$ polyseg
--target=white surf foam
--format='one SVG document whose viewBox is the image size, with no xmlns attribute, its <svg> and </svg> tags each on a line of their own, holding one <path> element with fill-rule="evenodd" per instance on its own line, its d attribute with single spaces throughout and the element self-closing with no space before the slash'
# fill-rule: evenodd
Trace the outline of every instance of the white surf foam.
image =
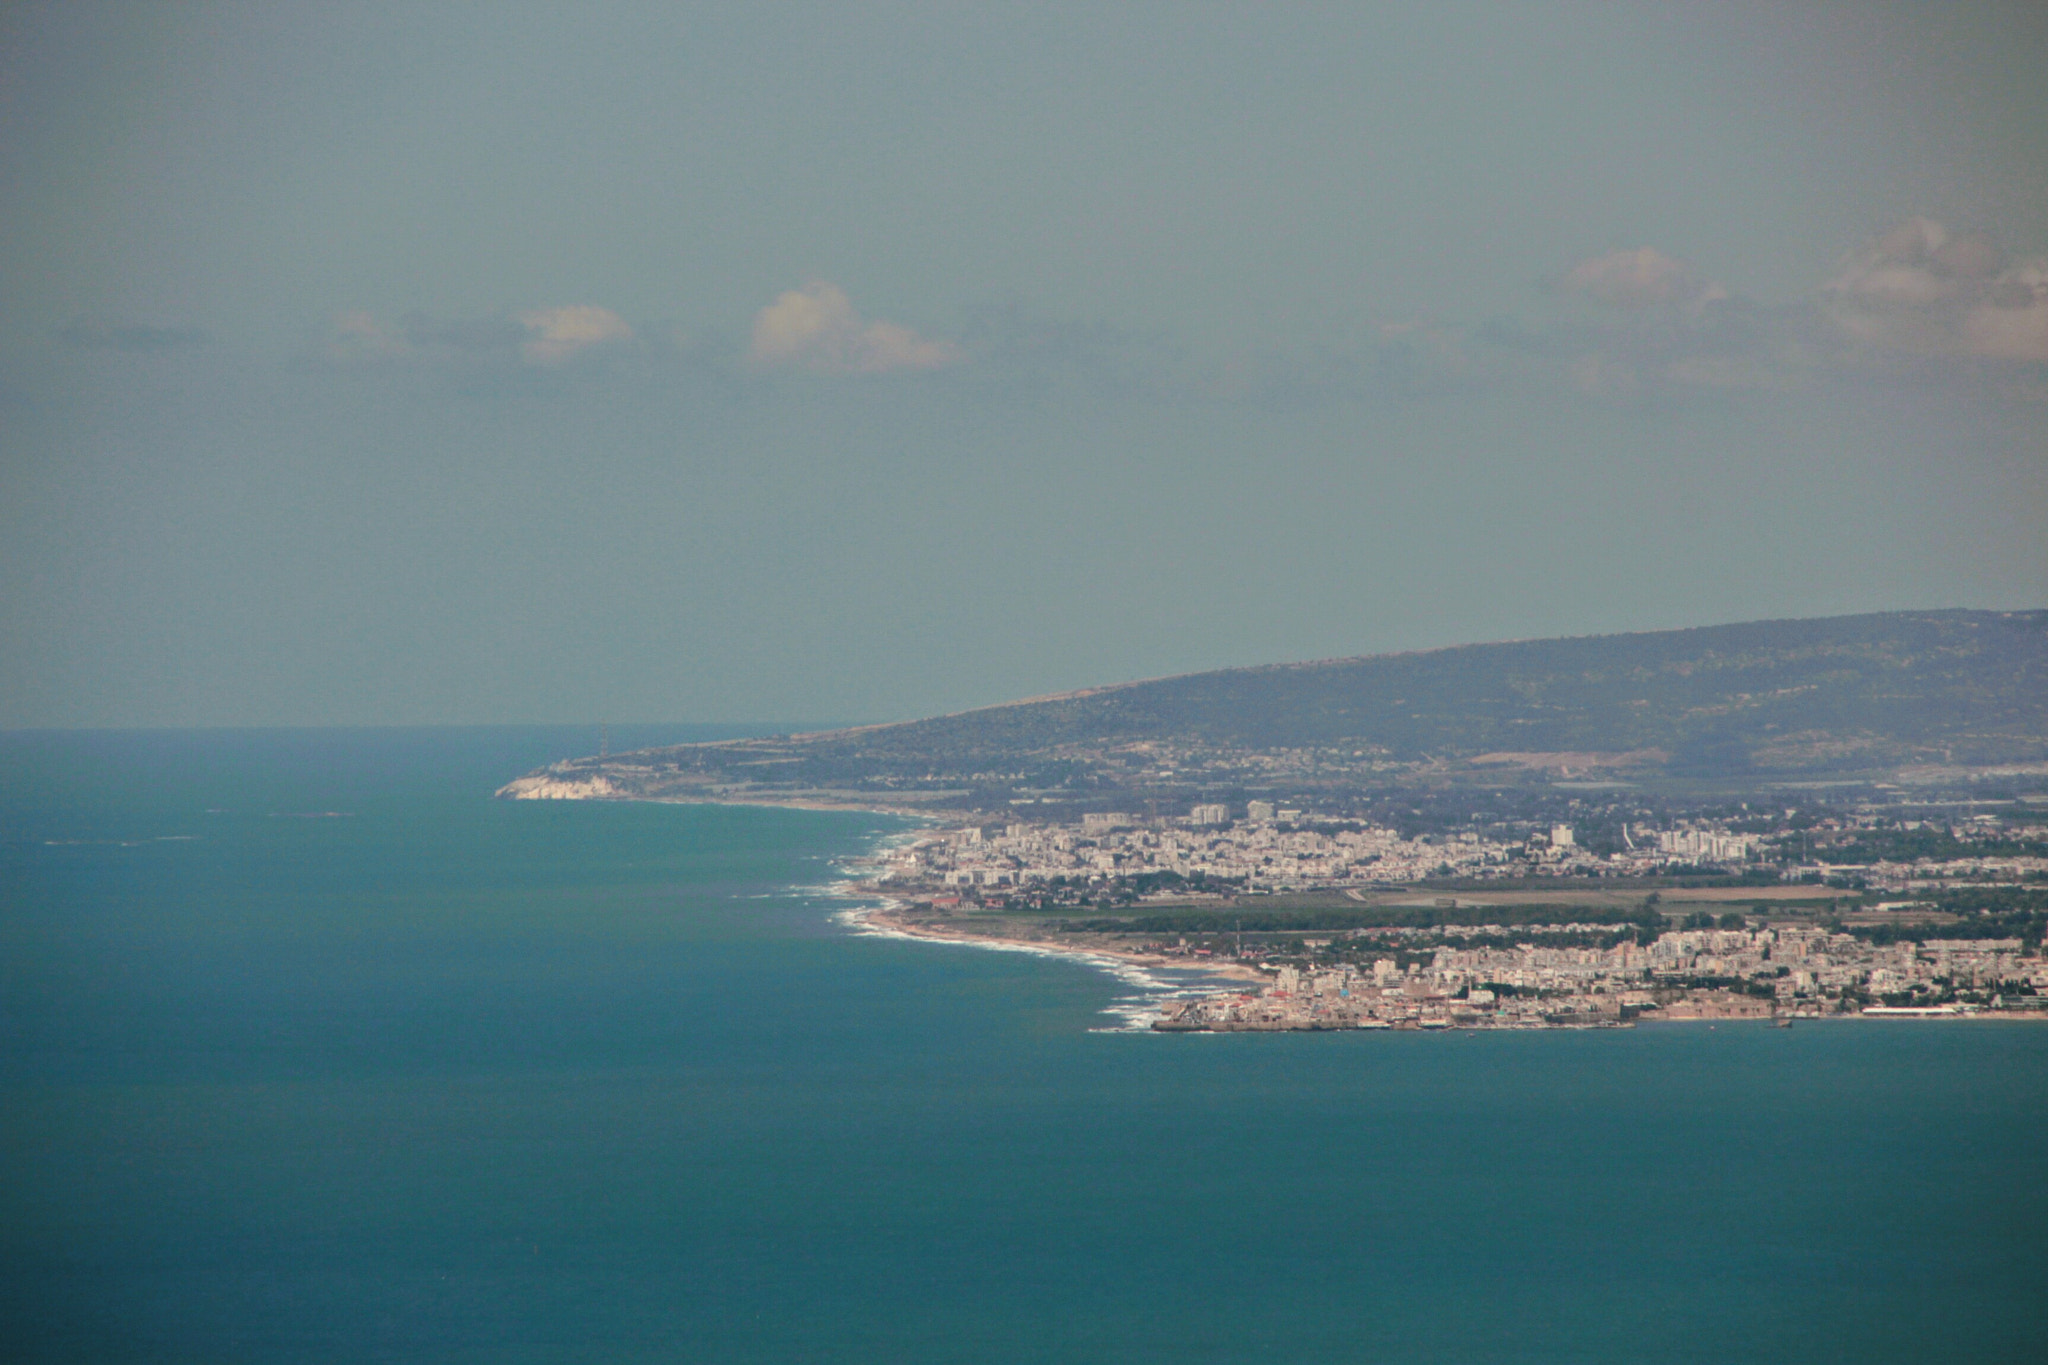
<svg viewBox="0 0 2048 1365">
<path fill-rule="evenodd" d="M 1075 962 L 1102 971 L 1133 990 L 1108 1004 L 1102 1012 L 1118 1022 L 1089 1031 L 1112 1033 L 1148 1033 L 1170 1003 L 1227 988 L 1219 974 L 1196 967 L 1156 967 L 1093 951 L 1005 941 L 931 936 L 908 932 L 873 921 L 876 914 L 904 908 L 907 902 L 862 889 L 860 881 L 851 879 L 815 887 L 793 887 L 790 892 L 809 898 L 841 899 L 855 902 L 831 915 L 833 921 L 858 936 L 1022 954 Z M 849 872 L 861 864 L 874 865 L 882 849 L 910 842 L 921 835 L 895 835 L 879 844 L 875 853 L 839 866 Z"/>
</svg>

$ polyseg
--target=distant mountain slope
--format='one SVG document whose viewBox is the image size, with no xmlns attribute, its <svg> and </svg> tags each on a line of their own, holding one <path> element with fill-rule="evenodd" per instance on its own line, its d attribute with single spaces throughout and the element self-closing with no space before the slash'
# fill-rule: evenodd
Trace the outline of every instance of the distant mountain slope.
<svg viewBox="0 0 2048 1365">
<path fill-rule="evenodd" d="M 888 726 L 647 752 L 604 767 L 618 794 L 676 794 L 714 782 L 755 788 L 971 786 L 1219 786 L 1261 775 L 1321 787 L 1397 772 L 1591 764 L 1678 776 L 1863 772 L 1915 763 L 1978 765 L 2048 760 L 2048 613 L 1949 610 L 1751 623 L 1672 631 L 1464 646 L 1422 652 L 1228 670 L 1133 683 Z M 596 775 L 584 765 L 563 765 L 554 778 Z"/>
<path fill-rule="evenodd" d="M 1063 698 L 1019 703 L 889 727 L 865 740 L 870 751 L 1024 750 L 1107 739 L 1181 738 L 1252 749 L 1352 744 L 1381 747 L 1400 757 L 1518 751 L 1722 750 L 1732 745 L 1770 746 L 1811 731 L 1913 747 L 2039 742 L 2048 732 L 2048 612 L 1996 613 L 1953 610 L 1753 623 L 1673 631 L 1463 646 L 1415 653 L 1227 670 L 1110 687 Z"/>
</svg>

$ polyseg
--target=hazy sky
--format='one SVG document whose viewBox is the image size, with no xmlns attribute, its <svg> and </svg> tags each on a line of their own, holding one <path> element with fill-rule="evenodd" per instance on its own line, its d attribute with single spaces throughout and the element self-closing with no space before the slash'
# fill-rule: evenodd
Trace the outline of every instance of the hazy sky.
<svg viewBox="0 0 2048 1365">
<path fill-rule="evenodd" d="M 0 25 L 0 726 L 898 718 L 1136 676 L 1469 641 L 1909 607 L 2048 604 L 2048 6 L 1940 5 L 539 5 L 9 5 Z"/>
</svg>

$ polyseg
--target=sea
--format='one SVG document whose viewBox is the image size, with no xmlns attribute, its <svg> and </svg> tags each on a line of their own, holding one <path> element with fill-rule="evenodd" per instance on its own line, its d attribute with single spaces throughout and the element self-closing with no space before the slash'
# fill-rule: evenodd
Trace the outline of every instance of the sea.
<svg viewBox="0 0 2048 1365">
<path fill-rule="evenodd" d="M 2048 1025 L 1987 1021 L 1664 1024 L 1619 1031 L 1166 1035 L 1140 1028 L 1147 999 L 1187 986 L 1060 958 L 873 936 L 839 884 L 846 863 L 915 827 L 890 815 L 713 806 L 493 801 L 498 784 L 540 763 L 596 748 L 591 730 L 505 729 L 23 733 L 0 735 L 0 1359 L 12 1362 L 1105 1362 L 2039 1362 L 2048 1354 Z M 612 736 L 614 747 L 707 734 L 674 727 Z"/>
</svg>

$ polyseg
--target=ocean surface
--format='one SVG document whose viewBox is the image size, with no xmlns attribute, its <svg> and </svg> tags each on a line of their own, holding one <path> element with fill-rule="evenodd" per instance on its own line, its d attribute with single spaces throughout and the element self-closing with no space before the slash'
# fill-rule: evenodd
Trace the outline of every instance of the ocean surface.
<svg viewBox="0 0 2048 1365">
<path fill-rule="evenodd" d="M 834 920 L 833 865 L 905 827 L 885 816 L 730 808 L 492 802 L 491 789 L 534 764 L 596 747 L 589 731 L 436 730 L 0 735 L 0 1360 L 32 1362 L 1421 1362 L 2040 1361 L 2048 1358 L 2048 1026 L 1989 1022 L 1667 1025 L 1613 1032 L 1170 1036 L 1118 1030 L 1135 988 L 1083 963 L 861 936 Z M 614 747 L 690 734 L 613 732 Z"/>
</svg>

